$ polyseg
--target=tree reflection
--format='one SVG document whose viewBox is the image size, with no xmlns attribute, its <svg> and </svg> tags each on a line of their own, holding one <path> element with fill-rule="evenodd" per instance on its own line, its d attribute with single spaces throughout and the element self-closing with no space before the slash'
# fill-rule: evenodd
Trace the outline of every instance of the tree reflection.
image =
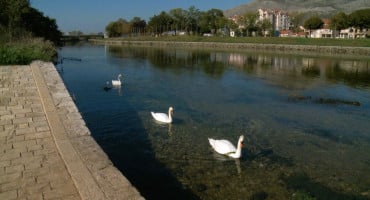
<svg viewBox="0 0 370 200">
<path fill-rule="evenodd" d="M 342 58 L 322 57 L 291 55 L 285 55 L 249 52 L 233 52 L 198 49 L 190 49 L 146 47 L 109 46 L 108 50 L 111 55 L 122 58 L 130 58 L 147 59 L 153 67 L 163 70 L 167 70 L 177 74 L 182 73 L 183 69 L 202 72 L 211 77 L 219 79 L 224 75 L 225 69 L 231 67 L 235 69 L 240 70 L 247 75 L 254 75 L 268 78 L 275 85 L 288 85 L 291 87 L 309 87 L 309 85 L 314 85 L 315 80 L 322 79 L 332 81 L 339 81 L 354 87 L 360 86 L 369 87 L 370 85 L 369 59 L 346 59 Z"/>
<path fill-rule="evenodd" d="M 353 61 L 352 64 L 348 65 L 349 64 L 345 62 L 338 61 L 332 67 L 328 67 L 326 70 L 326 76 L 328 80 L 342 81 L 346 83 L 351 86 L 355 87 L 360 86 L 365 87 L 369 87 L 370 85 L 370 76 L 369 61 L 357 62 L 359 61 Z"/>
</svg>

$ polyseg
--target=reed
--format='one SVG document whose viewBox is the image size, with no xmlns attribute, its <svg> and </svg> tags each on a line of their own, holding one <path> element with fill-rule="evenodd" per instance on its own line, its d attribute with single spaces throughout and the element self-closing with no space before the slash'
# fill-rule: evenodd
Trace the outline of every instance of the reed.
<svg viewBox="0 0 370 200">
<path fill-rule="evenodd" d="M 57 55 L 57 51 L 54 45 L 50 42 L 44 40 L 40 38 L 23 38 L 16 41 L 11 41 L 4 43 L 0 44 L 0 65 L 24 64 L 28 64 L 35 60 L 52 61 L 55 57 Z"/>
</svg>

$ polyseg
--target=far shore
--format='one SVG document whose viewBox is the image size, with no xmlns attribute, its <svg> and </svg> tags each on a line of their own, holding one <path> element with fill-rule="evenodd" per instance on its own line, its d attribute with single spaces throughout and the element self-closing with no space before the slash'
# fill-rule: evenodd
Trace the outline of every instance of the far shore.
<svg viewBox="0 0 370 200">
<path fill-rule="evenodd" d="M 298 44 L 278 44 L 256 43 L 246 43 L 224 42 L 216 42 L 202 41 L 198 42 L 194 41 L 174 41 L 158 40 L 154 41 L 146 40 L 133 40 L 117 39 L 113 38 L 111 39 L 90 39 L 89 41 L 96 44 L 117 45 L 151 47 L 161 47 L 184 48 L 193 48 L 216 49 L 246 51 L 272 52 L 285 53 L 303 54 L 326 55 L 339 55 L 361 57 L 370 57 L 370 47 L 352 46 L 339 46 L 335 45 L 331 46 L 320 45 Z"/>
</svg>

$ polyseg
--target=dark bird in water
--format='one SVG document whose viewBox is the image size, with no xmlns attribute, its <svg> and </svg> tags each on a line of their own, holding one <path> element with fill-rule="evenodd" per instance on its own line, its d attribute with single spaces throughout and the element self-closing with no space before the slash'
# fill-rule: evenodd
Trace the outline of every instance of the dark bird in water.
<svg viewBox="0 0 370 200">
<path fill-rule="evenodd" d="M 108 91 L 112 89 L 112 86 L 108 80 L 103 88 L 105 91 Z"/>
</svg>

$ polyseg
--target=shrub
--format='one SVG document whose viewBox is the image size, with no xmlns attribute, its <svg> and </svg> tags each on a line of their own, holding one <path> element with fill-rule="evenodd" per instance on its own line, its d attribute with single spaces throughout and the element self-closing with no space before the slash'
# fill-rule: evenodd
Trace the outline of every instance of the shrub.
<svg viewBox="0 0 370 200">
<path fill-rule="evenodd" d="M 13 64 L 28 64 L 35 60 L 52 61 L 57 54 L 57 50 L 51 42 L 38 38 L 30 38 L 26 39 L 22 39 L 19 41 L 6 43 L 0 46 L 0 65 L 8 64 L 6 65 Z"/>
</svg>

